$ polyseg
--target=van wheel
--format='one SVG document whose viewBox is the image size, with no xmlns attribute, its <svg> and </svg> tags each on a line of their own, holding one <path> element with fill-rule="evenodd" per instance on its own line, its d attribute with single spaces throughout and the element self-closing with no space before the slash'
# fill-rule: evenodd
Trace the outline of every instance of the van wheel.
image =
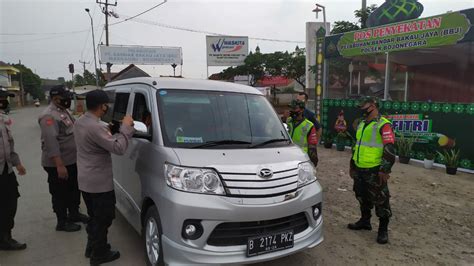
<svg viewBox="0 0 474 266">
<path fill-rule="evenodd" d="M 159 215 L 156 206 L 151 206 L 147 211 L 142 229 L 142 235 L 144 243 L 145 248 L 144 248 L 147 261 L 147 265 L 154 266 L 164 266 L 164 262 L 161 242 L 162 230 Z"/>
</svg>

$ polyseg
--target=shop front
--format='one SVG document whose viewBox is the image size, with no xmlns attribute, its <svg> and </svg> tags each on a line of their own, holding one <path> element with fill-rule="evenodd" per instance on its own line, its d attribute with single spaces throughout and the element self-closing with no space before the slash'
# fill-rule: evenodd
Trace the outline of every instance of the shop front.
<svg viewBox="0 0 474 266">
<path fill-rule="evenodd" d="M 333 133 L 334 124 L 340 112 L 344 110 L 345 118 L 350 124 L 357 119 L 356 104 L 361 96 L 375 96 L 381 99 L 381 112 L 391 120 L 399 136 L 413 138 L 415 143 L 410 153 L 410 158 L 423 160 L 428 153 L 436 153 L 435 161 L 444 165 L 444 157 L 437 153 L 454 150 L 460 150 L 459 167 L 467 171 L 474 171 L 474 142 L 471 138 L 474 128 L 474 8 L 425 18 L 407 20 L 326 37 L 324 42 L 325 62 L 328 66 L 322 106 L 322 120 L 326 135 Z M 354 128 L 350 125 L 347 130 L 354 136 Z"/>
</svg>

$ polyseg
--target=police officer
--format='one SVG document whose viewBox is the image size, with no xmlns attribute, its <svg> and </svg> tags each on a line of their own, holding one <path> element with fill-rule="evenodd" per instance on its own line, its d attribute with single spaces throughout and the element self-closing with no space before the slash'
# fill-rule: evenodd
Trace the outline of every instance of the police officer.
<svg viewBox="0 0 474 266">
<path fill-rule="evenodd" d="M 78 176 L 79 188 L 82 192 L 83 197 L 86 204 L 90 220 L 87 226 L 88 240 L 86 248 L 85 256 L 90 258 L 91 265 L 95 265 L 112 261 L 118 259 L 120 255 L 119 251 L 112 251 L 107 239 L 108 228 L 110 227 L 115 216 L 115 205 L 116 201 L 114 191 L 111 153 L 123 155 L 127 149 L 129 142 L 135 131 L 133 127 L 133 121 L 132 117 L 128 115 L 123 118 L 119 132 L 113 135 L 106 123 L 102 122 L 101 119 L 109 110 L 109 99 L 106 93 L 101 90 L 94 90 L 86 94 L 86 104 L 88 111 L 81 117 L 77 121 L 74 131 L 76 139 L 78 160 L 79 178 Z"/>
<path fill-rule="evenodd" d="M 360 205 L 361 217 L 356 223 L 349 224 L 348 228 L 352 230 L 371 230 L 372 228 L 370 221 L 371 217 L 371 210 L 375 205 L 375 213 L 379 219 L 379 226 L 377 240 L 378 244 L 386 244 L 388 241 L 388 229 L 389 219 L 392 214 L 389 202 L 390 195 L 387 183 L 391 169 L 395 161 L 395 154 L 394 150 L 395 136 L 390 121 L 379 114 L 377 98 L 367 97 L 361 101 L 359 107 L 362 115 L 362 119 L 357 128 L 356 139 L 356 144 L 353 149 L 353 154 L 350 163 L 350 175 L 354 181 L 353 189 Z"/>
<path fill-rule="evenodd" d="M 320 138 L 322 132 L 322 128 L 317 118 L 316 117 L 315 113 L 314 113 L 310 110 L 304 107 L 303 116 L 311 122 L 312 122 L 316 130 L 318 139 Z M 304 102 L 305 106 L 307 106 L 309 97 L 308 98 L 308 94 L 304 92 L 300 92 L 297 97 L 297 100 L 303 102 Z"/>
<path fill-rule="evenodd" d="M 77 178 L 76 149 L 73 132 L 74 119 L 67 109 L 71 106 L 72 94 L 66 90 L 63 85 L 59 85 L 50 89 L 50 95 L 51 103 L 43 112 L 39 118 L 39 123 L 41 130 L 42 152 L 42 166 L 48 175 L 49 191 L 52 196 L 52 203 L 53 209 L 57 217 L 57 222 L 56 231 L 72 232 L 80 230 L 81 226 L 73 222 L 87 222 L 88 217 L 79 212 L 80 198 L 80 193 L 78 187 Z"/>
<path fill-rule="evenodd" d="M 26 244 L 20 243 L 13 239 L 11 232 L 14 226 L 14 219 L 17 209 L 17 202 L 20 195 L 18 191 L 18 184 L 15 173 L 12 168 L 15 167 L 17 170 L 19 175 L 25 175 L 26 171 L 14 149 L 14 141 L 10 129 L 11 121 L 5 113 L 5 110 L 8 109 L 9 103 L 6 97 L 14 97 L 15 95 L 7 92 L 3 88 L 0 92 L 0 176 L 0 250 L 22 250 L 26 248 Z"/>
<path fill-rule="evenodd" d="M 310 159 L 316 167 L 318 163 L 317 146 L 318 141 L 316 128 L 314 127 L 313 123 L 304 117 L 305 103 L 297 100 L 293 100 L 290 105 L 290 116 L 287 121 L 288 130 L 291 137 L 294 143 L 301 147 L 304 152 L 307 153 Z"/>
</svg>

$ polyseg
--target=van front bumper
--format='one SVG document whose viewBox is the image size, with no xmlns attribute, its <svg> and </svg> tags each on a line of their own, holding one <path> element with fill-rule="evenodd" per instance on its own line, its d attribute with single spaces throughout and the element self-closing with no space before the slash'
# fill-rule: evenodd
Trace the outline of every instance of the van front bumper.
<svg viewBox="0 0 474 266">
<path fill-rule="evenodd" d="M 267 261 L 287 256 L 305 249 L 314 247 L 323 241 L 322 229 L 323 225 L 322 214 L 316 221 L 313 217 L 313 206 L 322 202 L 322 189 L 317 181 L 300 189 L 297 196 L 293 199 L 287 201 L 269 205 L 241 205 L 231 202 L 224 197 L 206 196 L 196 194 L 179 192 L 175 190 L 165 192 L 176 195 L 167 195 L 161 199 L 167 199 L 166 202 L 161 201 L 158 207 L 163 225 L 162 245 L 165 263 L 169 265 L 192 265 L 203 264 L 207 265 L 238 264 L 246 264 Z M 216 226 L 222 223 L 231 222 L 262 221 L 281 218 L 304 212 L 309 226 L 303 231 L 294 235 L 294 246 L 291 248 L 248 258 L 246 245 L 232 246 L 212 246 L 207 244 L 207 240 Z M 194 241 L 183 239 L 181 234 L 183 223 L 189 219 L 201 220 L 204 232 L 200 239 Z"/>
</svg>

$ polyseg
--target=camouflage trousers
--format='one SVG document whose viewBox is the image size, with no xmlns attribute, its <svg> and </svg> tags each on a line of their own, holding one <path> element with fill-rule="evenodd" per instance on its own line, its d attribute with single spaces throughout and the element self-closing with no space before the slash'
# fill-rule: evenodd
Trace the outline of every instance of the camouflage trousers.
<svg viewBox="0 0 474 266">
<path fill-rule="evenodd" d="M 377 217 L 382 218 L 388 218 L 392 216 L 392 212 L 391 210 L 389 201 L 390 195 L 387 183 L 380 179 L 378 175 L 379 166 L 375 168 L 367 169 L 357 169 L 356 175 L 354 177 L 354 184 L 353 188 L 356 197 L 360 204 L 360 207 L 362 214 L 366 213 L 370 214 L 374 206 Z"/>
</svg>

